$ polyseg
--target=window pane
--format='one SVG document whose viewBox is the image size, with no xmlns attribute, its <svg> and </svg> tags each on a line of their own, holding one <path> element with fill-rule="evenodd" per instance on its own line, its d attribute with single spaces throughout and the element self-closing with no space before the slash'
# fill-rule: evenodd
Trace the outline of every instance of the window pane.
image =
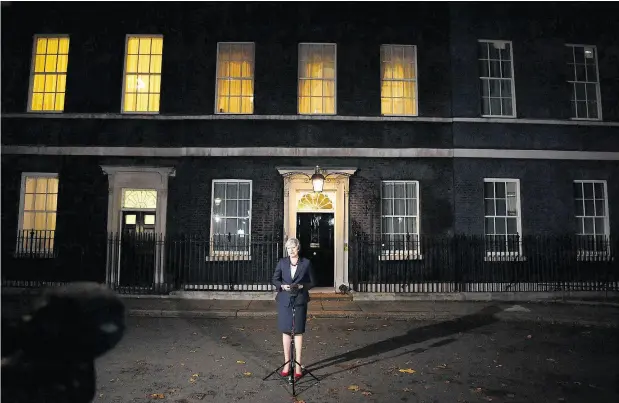
<svg viewBox="0 0 619 403">
<path fill-rule="evenodd" d="M 516 234 L 518 233 L 517 228 L 517 219 L 515 218 L 508 218 L 506 219 L 507 225 L 507 233 L 510 234 Z"/>
<path fill-rule="evenodd" d="M 394 184 L 392 183 L 383 183 L 383 197 L 386 198 L 393 198 L 394 196 Z"/>
<path fill-rule="evenodd" d="M 496 182 L 495 184 L 496 198 L 504 198 L 506 197 L 505 188 L 505 182 Z"/>
<path fill-rule="evenodd" d="M 506 207 L 506 203 L 505 199 L 497 199 L 496 202 L 496 215 L 499 216 L 506 216 L 507 214 Z"/>
<path fill-rule="evenodd" d="M 506 219 L 504 218 L 496 218 L 495 221 L 495 230 L 497 234 L 506 234 Z"/>
</svg>

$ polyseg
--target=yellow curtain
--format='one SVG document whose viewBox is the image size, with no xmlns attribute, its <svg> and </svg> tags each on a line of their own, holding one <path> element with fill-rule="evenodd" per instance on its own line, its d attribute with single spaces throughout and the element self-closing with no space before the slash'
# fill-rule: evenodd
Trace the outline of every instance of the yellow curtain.
<svg viewBox="0 0 619 403">
<path fill-rule="evenodd" d="M 415 58 L 413 46 L 390 46 L 389 45 L 381 47 L 381 110 L 383 115 L 417 115 Z"/>
<path fill-rule="evenodd" d="M 160 104 L 160 94 L 163 38 L 159 37 L 129 37 L 127 45 L 124 106 L 123 107 L 125 112 L 158 112 Z"/>
<path fill-rule="evenodd" d="M 26 177 L 22 222 L 22 248 L 25 250 L 45 250 L 53 248 L 54 233 L 56 224 L 57 198 L 58 192 L 58 178 L 40 177 Z M 30 237 L 30 231 L 34 231 L 34 238 Z"/>
<path fill-rule="evenodd" d="M 35 45 L 35 56 L 30 109 L 34 111 L 64 111 L 64 106 L 66 83 L 66 76 L 68 63 L 69 37 L 43 37 L 37 39 Z"/>
<path fill-rule="evenodd" d="M 305 44 L 300 47 L 299 62 L 299 85 L 298 92 L 299 96 L 298 105 L 299 114 L 335 114 L 336 83 L 335 78 L 336 73 L 335 58 L 335 46 L 318 44 L 315 45 Z"/>
<path fill-rule="evenodd" d="M 236 44 L 228 44 L 224 43 L 219 45 L 218 56 L 217 87 L 217 111 L 221 113 L 232 113 L 249 114 L 253 113 L 253 104 L 254 89 L 253 85 L 254 71 L 254 52 L 252 43 Z"/>
</svg>

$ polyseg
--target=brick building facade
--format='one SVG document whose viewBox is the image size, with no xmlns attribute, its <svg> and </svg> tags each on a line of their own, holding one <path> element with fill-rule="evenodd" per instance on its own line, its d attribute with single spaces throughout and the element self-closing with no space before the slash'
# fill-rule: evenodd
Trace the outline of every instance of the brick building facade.
<svg viewBox="0 0 619 403">
<path fill-rule="evenodd" d="M 217 283 L 265 285 L 286 238 L 300 236 L 306 255 L 318 259 L 323 287 L 353 286 L 360 245 L 352 238 L 383 244 L 369 265 L 412 264 L 430 270 L 431 262 L 417 242 L 425 237 L 477 236 L 498 241 L 502 246 L 485 247 L 484 256 L 498 255 L 510 262 L 526 260 L 522 248 L 510 246 L 511 238 L 551 235 L 606 240 L 619 231 L 619 219 L 612 207 L 619 198 L 619 40 L 610 10 L 584 4 L 531 6 L 498 4 L 472 8 L 462 4 L 281 4 L 154 4 L 145 9 L 139 4 L 78 5 L 73 3 L 41 4 L 45 10 L 33 15 L 26 4 L 2 5 L 2 218 L 4 275 L 5 279 L 59 281 L 80 277 L 117 282 L 123 277 L 122 233 L 153 233 L 161 239 L 201 238 L 199 247 L 181 258 L 164 240 L 146 261 L 149 282 L 208 288 Z M 133 39 L 137 57 L 150 57 L 146 71 L 132 75 L 129 67 Z M 308 179 L 318 165 L 327 179 L 320 201 Z M 62 45 L 56 45 L 52 68 L 48 40 L 67 38 L 68 62 L 61 72 Z M 415 283 L 392 274 L 367 280 L 374 283 Z M 38 72 L 67 84 L 36 84 Z M 241 61 L 249 66 L 248 74 L 233 75 L 233 64 Z M 41 233 L 45 246 L 21 238 Z M 187 279 L 178 273 L 208 272 Z M 137 44 L 150 40 L 146 54 Z M 321 63 L 318 75 L 308 63 Z"/>
</svg>

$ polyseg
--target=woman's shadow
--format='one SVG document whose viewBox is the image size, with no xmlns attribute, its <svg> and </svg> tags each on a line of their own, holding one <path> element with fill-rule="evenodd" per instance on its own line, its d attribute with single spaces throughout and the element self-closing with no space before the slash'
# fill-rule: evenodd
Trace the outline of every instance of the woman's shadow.
<svg viewBox="0 0 619 403">
<path fill-rule="evenodd" d="M 340 366 L 344 363 L 373 357 L 405 347 L 414 345 L 429 340 L 450 336 L 455 334 L 467 332 L 473 329 L 491 324 L 499 320 L 493 315 L 503 310 L 497 306 L 493 305 L 484 308 L 477 312 L 460 318 L 412 329 L 403 335 L 394 337 L 353 350 L 348 352 L 321 360 L 308 366 L 309 370 L 314 371 L 334 366 Z M 390 358 L 411 353 L 421 353 L 431 348 L 439 347 L 451 343 L 457 339 L 450 338 L 445 340 L 440 340 L 426 348 L 419 348 L 412 350 L 407 350 Z M 386 357 L 366 362 L 352 365 L 340 370 L 321 375 L 321 379 L 346 371 L 386 359 Z"/>
</svg>

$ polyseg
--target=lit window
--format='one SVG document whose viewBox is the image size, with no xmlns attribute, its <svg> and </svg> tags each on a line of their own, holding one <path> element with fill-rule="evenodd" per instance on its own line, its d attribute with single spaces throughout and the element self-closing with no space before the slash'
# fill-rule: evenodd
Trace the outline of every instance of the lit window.
<svg viewBox="0 0 619 403">
<path fill-rule="evenodd" d="M 521 228 L 520 201 L 519 180 L 515 179 L 484 179 L 484 200 L 486 249 L 488 254 L 510 254 L 519 255 L 521 251 L 521 244 L 520 240 Z"/>
<path fill-rule="evenodd" d="M 36 36 L 34 44 L 34 58 L 32 62 L 31 89 L 29 107 L 29 111 L 36 112 L 40 111 L 51 112 L 62 112 L 64 108 L 69 47 L 69 37 L 65 36 Z"/>
<path fill-rule="evenodd" d="M 249 254 L 251 231 L 251 190 L 252 182 L 248 180 L 214 180 L 211 203 L 212 209 L 211 217 L 212 249 L 215 253 Z"/>
<path fill-rule="evenodd" d="M 482 99 L 482 116 L 509 117 L 515 117 L 514 71 L 512 45 L 510 41 L 479 41 L 479 53 L 480 79 Z"/>
<path fill-rule="evenodd" d="M 145 112 L 155 113 L 159 112 L 160 102 L 160 95 L 163 37 L 159 36 L 128 36 L 127 41 L 126 48 L 123 101 L 122 112 Z"/>
<path fill-rule="evenodd" d="M 404 115 L 413 116 L 417 115 L 416 49 L 414 45 L 381 45 L 381 113 L 384 115 Z"/>
<path fill-rule="evenodd" d="M 218 43 L 217 66 L 217 80 L 216 113 L 245 114 L 252 114 L 254 105 L 254 43 Z"/>
<path fill-rule="evenodd" d="M 40 255 L 51 254 L 53 250 L 56 222 L 58 187 L 58 178 L 57 174 L 24 173 L 22 177 L 20 223 L 17 246 L 17 255 L 24 255 L 33 254 Z"/>
<path fill-rule="evenodd" d="M 568 83 L 571 94 L 571 102 L 572 118 L 581 119 L 601 119 L 600 85 L 598 77 L 597 56 L 597 52 L 595 46 L 575 45 L 566 45 L 567 54 L 568 76 Z"/>
<path fill-rule="evenodd" d="M 609 225 L 608 204 L 606 186 L 606 181 L 574 181 L 573 185 L 575 206 L 575 214 L 577 222 L 577 233 L 579 240 L 579 250 L 591 252 L 600 252 L 608 250 Z"/>
<path fill-rule="evenodd" d="M 299 46 L 299 70 L 298 109 L 299 114 L 336 114 L 336 44 L 313 44 L 301 43 Z"/>
<path fill-rule="evenodd" d="M 381 242 L 383 254 L 406 257 L 419 254 L 419 181 L 383 181 L 381 189 L 381 209 L 382 227 L 381 225 L 382 238 Z"/>
</svg>

